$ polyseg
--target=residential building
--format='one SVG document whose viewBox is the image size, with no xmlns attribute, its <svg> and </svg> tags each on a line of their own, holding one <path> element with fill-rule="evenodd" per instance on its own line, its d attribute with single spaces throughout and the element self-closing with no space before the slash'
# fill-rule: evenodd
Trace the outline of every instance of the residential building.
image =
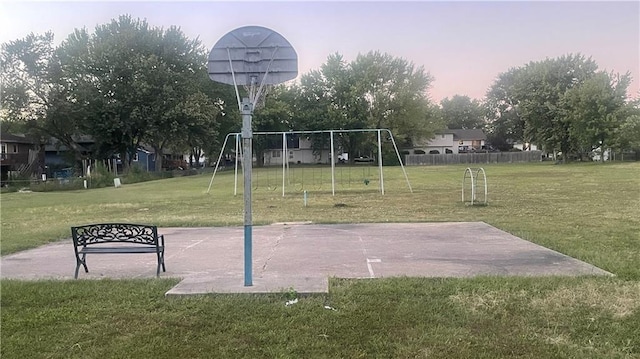
<svg viewBox="0 0 640 359">
<path fill-rule="evenodd" d="M 410 154 L 435 154 L 458 153 L 464 153 L 481 151 L 485 149 L 486 134 L 480 129 L 470 129 L 466 130 L 460 129 L 445 129 L 447 130 L 437 131 L 434 137 L 428 140 L 419 142 L 412 148 L 404 150 Z"/>
<path fill-rule="evenodd" d="M 264 166 L 277 165 L 282 165 L 284 157 L 288 163 L 299 164 L 330 164 L 330 152 L 329 148 L 318 151 L 314 151 L 312 147 L 312 140 L 306 137 L 295 134 L 289 134 L 287 137 L 286 155 L 283 156 L 282 136 L 269 142 L 268 149 L 263 152 Z"/>
<path fill-rule="evenodd" d="M 0 179 L 3 184 L 7 182 L 11 173 L 23 175 L 30 175 L 39 169 L 40 159 L 38 152 L 34 147 L 34 142 L 30 139 L 23 135 L 15 135 L 4 132 L 0 132 L 0 164 L 1 174 Z"/>
</svg>

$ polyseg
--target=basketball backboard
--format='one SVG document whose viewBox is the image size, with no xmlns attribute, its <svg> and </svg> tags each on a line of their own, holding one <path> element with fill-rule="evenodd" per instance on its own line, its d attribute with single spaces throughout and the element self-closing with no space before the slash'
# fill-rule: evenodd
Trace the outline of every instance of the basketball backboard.
<svg viewBox="0 0 640 359">
<path fill-rule="evenodd" d="M 298 61 L 296 52 L 289 42 L 280 34 L 267 28 L 259 26 L 246 26 L 231 31 L 225 35 L 213 46 L 208 58 L 208 71 L 210 78 L 214 81 L 237 86 L 268 85 L 278 84 L 295 78 L 297 74 Z"/>
</svg>

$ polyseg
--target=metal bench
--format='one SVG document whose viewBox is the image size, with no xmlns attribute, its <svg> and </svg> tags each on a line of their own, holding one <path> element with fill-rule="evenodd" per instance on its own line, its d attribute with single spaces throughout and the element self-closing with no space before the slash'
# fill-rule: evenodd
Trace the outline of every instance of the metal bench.
<svg viewBox="0 0 640 359">
<path fill-rule="evenodd" d="M 74 278 L 78 279 L 78 274 L 81 264 L 87 274 L 88 270 L 86 260 L 86 254 L 93 254 L 155 253 L 157 257 L 157 267 L 156 276 L 160 276 L 160 268 L 165 272 L 164 253 L 164 235 L 158 235 L 156 226 L 122 223 L 106 223 L 102 224 L 93 224 L 82 226 L 71 227 L 75 255 L 76 257 L 76 265 Z"/>
</svg>

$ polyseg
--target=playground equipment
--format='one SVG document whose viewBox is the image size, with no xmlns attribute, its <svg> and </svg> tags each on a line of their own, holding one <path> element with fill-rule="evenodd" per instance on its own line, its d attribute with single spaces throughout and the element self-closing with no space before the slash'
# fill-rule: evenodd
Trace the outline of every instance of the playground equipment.
<svg viewBox="0 0 640 359">
<path fill-rule="evenodd" d="M 487 200 L 488 189 L 486 175 L 484 168 L 465 168 L 462 184 L 462 202 L 466 204 L 473 205 L 478 204 L 483 205 L 487 205 L 488 198 Z M 466 186 L 467 178 L 469 178 L 470 188 L 470 200 L 465 201 L 465 190 Z M 481 192 L 483 196 L 479 202 L 478 200 L 478 182 L 481 182 L 481 185 L 485 191 Z"/>
<path fill-rule="evenodd" d="M 253 135 L 257 136 L 261 135 L 265 136 L 272 135 L 282 136 L 282 147 L 278 165 L 282 165 L 282 196 L 284 197 L 286 193 L 287 184 L 290 183 L 292 173 L 289 162 L 288 157 L 289 150 L 287 137 L 297 135 L 329 135 L 329 142 L 330 146 L 327 150 L 330 167 L 331 187 L 332 195 L 335 196 L 337 180 L 340 176 L 336 177 L 336 165 L 339 161 L 337 148 L 334 139 L 334 135 L 342 133 L 374 133 L 377 137 L 377 159 L 379 190 L 382 195 L 385 194 L 383 170 L 382 145 L 382 133 L 387 134 L 401 167 L 406 182 L 410 192 L 413 193 L 403 162 L 391 131 L 387 129 L 355 129 L 353 130 L 328 130 L 306 131 L 262 132 L 254 132 Z M 226 136 L 213 172 L 207 191 L 209 193 L 223 156 L 224 151 L 230 138 L 234 136 L 236 143 L 235 147 L 236 153 L 243 152 L 239 145 L 240 133 L 231 133 Z M 302 178 L 311 179 L 311 187 L 321 187 L 318 180 L 329 174 L 323 174 L 321 169 L 310 168 L 311 173 L 306 175 L 302 174 Z M 372 182 L 371 169 L 373 167 L 368 164 L 358 164 L 363 167 L 361 181 L 366 185 Z M 238 160 L 236 155 L 235 166 L 234 195 L 237 195 L 238 167 Z M 342 166 L 338 171 L 338 175 L 342 175 Z M 303 183 L 300 189 L 305 190 L 305 184 Z M 297 168 L 296 170 L 304 171 L 304 168 Z M 351 173 L 349 173 L 349 182 L 351 182 Z M 270 182 L 274 185 L 274 180 Z"/>
</svg>

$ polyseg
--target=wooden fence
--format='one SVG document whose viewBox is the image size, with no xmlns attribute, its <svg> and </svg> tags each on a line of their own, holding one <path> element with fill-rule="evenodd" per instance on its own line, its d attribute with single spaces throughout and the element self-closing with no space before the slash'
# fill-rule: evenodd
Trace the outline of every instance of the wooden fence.
<svg viewBox="0 0 640 359">
<path fill-rule="evenodd" d="M 476 164 L 499 163 L 530 162 L 538 162 L 542 160 L 542 151 L 523 151 L 521 152 L 501 152 L 479 153 L 449 154 L 435 154 L 413 155 L 405 155 L 405 165 L 409 166 L 426 165 L 439 165 L 462 164 Z"/>
</svg>

